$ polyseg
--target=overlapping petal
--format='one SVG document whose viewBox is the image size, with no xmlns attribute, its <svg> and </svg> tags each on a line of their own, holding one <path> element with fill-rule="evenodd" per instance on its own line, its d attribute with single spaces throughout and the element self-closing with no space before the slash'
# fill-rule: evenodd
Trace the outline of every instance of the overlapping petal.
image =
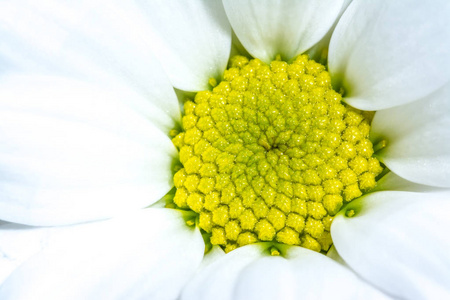
<svg viewBox="0 0 450 300">
<path fill-rule="evenodd" d="M 35 227 L 19 224 L 0 221 L 0 284 L 19 266 L 30 257 L 44 248 L 47 244 L 50 236 L 51 236 L 61 227 Z"/>
<path fill-rule="evenodd" d="M 207 266 L 190 281 L 182 293 L 181 299 L 218 299 L 222 300 L 235 299 L 297 299 L 301 298 L 308 299 L 360 299 L 363 295 L 365 299 L 384 299 L 384 295 L 362 281 L 351 271 L 323 255 L 301 247 L 283 247 L 283 256 L 269 256 L 269 244 L 256 244 L 236 249 Z"/>
<path fill-rule="evenodd" d="M 171 85 L 158 62 L 152 53 L 152 42 L 150 37 L 150 27 L 141 11 L 132 2 L 96 0 L 92 1 L 61 1 L 45 0 L 37 2 L 25 0 L 5 1 L 0 3 L 0 71 L 35 72 L 54 75 L 61 75 L 109 85 L 127 85 L 140 95 L 149 99 L 148 103 L 140 105 L 137 109 L 147 114 L 155 124 L 161 124 L 164 130 L 174 122 L 179 122 L 180 116 L 178 104 Z"/>
<path fill-rule="evenodd" d="M 45 247 L 15 270 L 0 288 L 0 299 L 76 299 L 175 299 L 183 286 L 201 262 L 205 245 L 198 230 L 187 227 L 181 213 L 166 209 L 146 209 L 128 215 L 106 221 L 60 228 L 62 232 L 50 238 Z M 0 228 L 0 232 L 4 231 L 9 229 Z"/>
<path fill-rule="evenodd" d="M 369 192 L 384 191 L 397 191 L 420 192 L 424 192 L 445 191 L 447 188 L 441 188 L 433 186 L 420 184 L 414 183 L 416 182 L 409 181 L 404 178 L 399 176 L 392 172 L 388 172 L 388 173 L 378 180 L 375 188 Z"/>
<path fill-rule="evenodd" d="M 224 0 L 224 6 L 233 29 L 244 46 L 249 53 L 267 63 L 269 63 L 274 59 L 276 55 L 280 54 L 283 59 L 288 60 L 305 51 L 311 47 L 321 39 L 328 31 L 336 20 L 345 0 L 333 1 L 324 0 L 316 1 L 312 0 L 290 1 L 256 1 L 248 0 L 244 1 L 234 0 Z"/>
<path fill-rule="evenodd" d="M 353 209 L 357 214 L 351 218 L 345 217 L 345 210 L 336 216 L 332 225 L 331 231 L 336 249 L 349 266 L 365 279 L 386 292 L 399 298 L 412 299 L 442 299 L 450 297 L 450 256 L 448 250 L 450 246 L 450 241 L 447 233 L 450 229 L 450 220 L 447 215 L 450 208 L 450 192 L 428 192 L 424 193 L 387 191 L 373 193 L 352 202 L 347 206 L 346 210 Z"/>
<path fill-rule="evenodd" d="M 208 82 L 210 78 L 220 79 L 227 64 L 231 47 L 231 28 L 226 17 L 221 0 L 201 1 L 203 0 L 185 1 L 181 0 L 171 1 L 157 0 L 159 1 L 138 1 L 153 31 L 147 38 L 152 43 L 152 47 L 162 63 L 174 86 L 179 89 L 186 91 L 197 91 L 209 89 Z"/>
<path fill-rule="evenodd" d="M 345 11 L 352 0 L 344 0 L 343 5 L 342 3 L 341 9 L 334 23 L 325 36 L 311 48 L 306 51 L 309 56 L 309 58 L 314 60 L 323 64 L 327 61 L 328 57 L 328 49 L 332 34 L 335 28 L 338 23 L 340 18 Z"/>
<path fill-rule="evenodd" d="M 309 49 L 329 31 L 348 1 L 275 1 L 268 3 L 245 1 L 225 1 L 225 9 L 220 1 L 138 1 L 138 5 L 116 1 L 21 1 L 0 3 L 0 70 L 3 76 L 0 88 L 0 219 L 34 225 L 59 225 L 112 217 L 135 209 L 134 214 L 112 220 L 57 228 L 35 228 L 9 223 L 0 223 L 0 280 L 12 274 L 0 288 L 0 299 L 56 298 L 135 298 L 174 299 L 202 260 L 203 242 L 198 231 L 187 227 L 181 213 L 164 209 L 140 209 L 155 202 L 172 187 L 171 164 L 177 153 L 166 134 L 179 120 L 179 109 L 171 86 L 153 55 L 155 51 L 174 86 L 187 91 L 207 90 L 210 77 L 219 79 L 226 65 L 231 45 L 231 29 L 225 10 L 238 37 L 251 54 L 269 63 L 278 53 L 286 60 Z M 450 258 L 446 251 L 450 245 L 444 232 L 450 231 L 448 192 L 409 182 L 391 173 L 382 179 L 378 188 L 417 192 L 375 192 L 349 205 L 358 215 L 351 220 L 339 214 L 331 229 L 339 253 L 329 254 L 342 264 L 304 248 L 281 246 L 282 257 L 268 256 L 268 244 L 246 246 L 227 254 L 217 247 L 205 260 L 198 273 L 184 290 L 182 299 L 338 298 L 377 299 L 387 297 L 357 277 L 345 264 L 389 294 L 401 297 L 426 297 L 449 296 Z M 330 69 L 336 85 L 344 88 L 347 102 L 359 108 L 371 110 L 380 109 L 373 122 L 374 140 L 386 139 L 389 145 L 377 154 L 391 170 L 410 181 L 449 188 L 450 157 L 448 105 L 450 72 L 445 66 L 450 65 L 449 3 L 438 0 L 433 5 L 415 1 L 394 2 L 386 0 L 372 2 L 355 0 L 334 33 L 330 53 Z M 13 71 L 38 72 L 53 76 L 14 76 Z"/>
<path fill-rule="evenodd" d="M 172 162 L 177 153 L 169 138 L 143 114 L 130 107 L 132 103 L 145 104 L 146 100 L 128 89 L 110 86 L 102 87 L 67 79 L 42 76 L 11 76 L 7 79 L 3 78 L 0 88 L 0 142 L 2 146 L 0 150 L 0 219 L 31 225 L 59 225 L 114 216 L 124 211 L 141 208 L 151 204 L 163 196 L 172 186 Z"/>
<path fill-rule="evenodd" d="M 377 110 L 393 107 L 419 99 L 437 90 L 450 80 L 450 17 L 450 3 L 445 0 L 438 0 L 431 2 L 410 0 L 402 1 L 391 1 L 387 0 L 375 1 L 354 0 L 341 18 L 334 32 L 330 43 L 329 58 L 329 69 L 336 87 L 343 87 L 345 91 L 345 101 L 355 107 L 365 110 Z"/>
<path fill-rule="evenodd" d="M 376 154 L 386 165 L 390 169 L 397 174 L 411 181 L 432 186 L 450 187 L 450 83 L 438 91 L 418 101 L 399 107 L 378 111 L 375 115 L 372 125 L 371 138 L 376 142 L 383 140 L 387 141 L 387 146 Z"/>
</svg>

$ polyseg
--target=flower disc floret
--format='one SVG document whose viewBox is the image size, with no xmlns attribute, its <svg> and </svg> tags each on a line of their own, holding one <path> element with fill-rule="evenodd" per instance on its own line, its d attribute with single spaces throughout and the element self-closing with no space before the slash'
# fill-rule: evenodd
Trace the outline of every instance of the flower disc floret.
<svg viewBox="0 0 450 300">
<path fill-rule="evenodd" d="M 372 157 L 373 147 L 368 138 L 370 126 L 371 114 L 353 109 L 341 102 L 341 95 L 332 89 L 330 77 L 324 66 L 303 55 L 297 57 L 291 64 L 276 59 L 269 66 L 259 60 L 238 56 L 232 58 L 228 69 L 224 72 L 223 80 L 210 91 L 198 92 L 193 101 L 187 101 L 184 106 L 185 114 L 182 119 L 183 131 L 173 138 L 174 144 L 178 147 L 183 167 L 173 176 L 177 191 L 173 201 L 179 208 L 191 210 L 199 214 L 198 226 L 211 235 L 210 242 L 223 247 L 227 252 L 241 246 L 260 241 L 273 241 L 290 245 L 299 245 L 317 251 L 327 251 L 331 245 L 330 225 L 333 217 L 344 205 L 376 186 L 376 177 L 383 170 L 377 159 Z"/>
</svg>

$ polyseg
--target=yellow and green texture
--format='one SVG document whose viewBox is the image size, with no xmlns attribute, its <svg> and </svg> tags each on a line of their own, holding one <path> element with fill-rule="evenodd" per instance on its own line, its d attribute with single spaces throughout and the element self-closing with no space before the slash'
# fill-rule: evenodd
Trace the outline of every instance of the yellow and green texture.
<svg viewBox="0 0 450 300">
<path fill-rule="evenodd" d="M 197 226 L 209 235 L 211 245 L 220 245 L 227 252 L 248 244 L 263 241 L 270 241 L 291 245 L 299 245 L 317 251 L 327 251 L 332 244 L 330 228 L 333 217 L 344 205 L 375 187 L 377 176 L 384 170 L 374 155 L 373 145 L 369 139 L 370 124 L 373 114 L 355 109 L 342 102 L 341 94 L 333 90 L 329 73 L 324 66 L 301 54 L 290 63 L 276 59 L 268 65 L 257 59 L 250 60 L 242 56 L 233 56 L 220 84 L 211 79 L 212 91 L 198 92 L 193 100 L 184 102 L 183 131 L 174 135 L 173 142 L 179 150 L 179 157 L 183 167 L 174 174 L 176 192 L 173 200 L 178 208 L 195 211 L 198 215 Z"/>
</svg>

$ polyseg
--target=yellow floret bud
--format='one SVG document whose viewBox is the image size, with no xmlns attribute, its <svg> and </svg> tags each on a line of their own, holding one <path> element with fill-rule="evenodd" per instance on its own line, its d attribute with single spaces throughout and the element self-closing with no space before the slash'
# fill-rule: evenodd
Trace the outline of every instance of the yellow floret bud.
<svg viewBox="0 0 450 300">
<path fill-rule="evenodd" d="M 281 229 L 285 226 L 286 217 L 283 212 L 275 208 L 271 208 L 267 216 L 267 220 L 269 220 L 269 221 L 277 231 Z"/>
<path fill-rule="evenodd" d="M 199 226 L 208 233 L 211 232 L 213 224 L 212 219 L 212 213 L 208 212 L 201 212 L 199 218 Z"/>
<path fill-rule="evenodd" d="M 222 227 L 226 226 L 225 225 L 229 220 L 228 211 L 228 207 L 224 205 L 222 205 L 218 207 L 213 211 L 213 222 L 218 225 Z"/>
<path fill-rule="evenodd" d="M 301 246 L 302 246 L 308 249 L 318 252 L 320 252 L 321 248 L 321 245 L 317 242 L 318 241 L 310 236 L 311 235 L 305 234 L 302 240 Z"/>
<path fill-rule="evenodd" d="M 295 213 L 290 213 L 287 218 L 286 222 L 286 226 L 288 226 L 292 228 L 298 232 L 296 233 L 302 233 L 303 230 L 305 226 L 305 218 Z"/>
<path fill-rule="evenodd" d="M 190 208 L 194 211 L 198 213 L 202 210 L 204 198 L 202 194 L 196 193 L 191 193 L 188 197 L 186 201 L 186 202 Z"/>
<path fill-rule="evenodd" d="M 187 199 L 189 195 L 189 192 L 183 187 L 179 188 L 178 188 L 174 197 L 174 202 L 178 207 L 183 208 L 187 208 Z"/>
<path fill-rule="evenodd" d="M 322 250 L 324 251 L 328 251 L 331 246 L 333 242 L 332 243 L 332 238 L 330 232 L 325 231 L 317 240 L 317 241 L 320 245 Z"/>
<path fill-rule="evenodd" d="M 341 195 L 326 195 L 323 200 L 323 204 L 325 208 L 328 212 L 328 214 L 332 215 L 332 216 L 336 214 L 342 206 L 343 204 L 343 199 Z"/>
<path fill-rule="evenodd" d="M 239 217 L 239 221 L 242 228 L 242 229 L 247 230 L 253 231 L 254 227 L 258 220 L 250 209 L 246 209 Z"/>
<path fill-rule="evenodd" d="M 296 231 L 290 228 L 286 227 L 287 228 L 284 228 L 276 234 L 276 239 L 278 242 L 290 245 L 298 245 L 301 243 L 300 240 L 299 233 Z"/>
<path fill-rule="evenodd" d="M 274 237 L 276 232 L 274 228 L 271 223 L 268 220 L 264 219 L 260 221 L 255 225 L 255 231 L 258 235 L 258 239 L 262 241 L 272 241 Z"/>
<path fill-rule="evenodd" d="M 344 199 L 347 203 L 348 202 L 362 195 L 362 193 L 357 183 L 349 185 L 344 189 Z"/>
<path fill-rule="evenodd" d="M 308 214 L 317 220 L 321 220 L 327 213 L 322 203 L 314 202 L 308 202 Z"/>
<path fill-rule="evenodd" d="M 257 242 L 258 240 L 255 234 L 254 234 L 250 232 L 243 232 L 238 236 L 237 243 L 239 246 L 243 246 Z"/>
<path fill-rule="evenodd" d="M 225 231 L 223 228 L 219 227 L 214 227 L 212 230 L 211 243 L 214 245 L 221 245 L 225 246 L 227 243 Z"/>
<path fill-rule="evenodd" d="M 232 241 L 236 241 L 241 231 L 241 229 L 238 222 L 234 220 L 232 220 L 226 224 L 225 227 L 226 236 L 228 240 Z"/>
<path fill-rule="evenodd" d="M 324 230 L 324 226 L 322 222 L 313 218 L 309 218 L 306 220 L 305 227 L 304 231 L 312 236 L 312 237 L 317 238 L 321 236 Z"/>
</svg>

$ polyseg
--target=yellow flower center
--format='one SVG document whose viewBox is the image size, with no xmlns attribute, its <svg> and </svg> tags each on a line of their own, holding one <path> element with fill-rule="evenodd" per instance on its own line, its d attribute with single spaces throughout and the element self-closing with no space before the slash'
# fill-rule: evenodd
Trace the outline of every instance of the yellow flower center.
<svg viewBox="0 0 450 300">
<path fill-rule="evenodd" d="M 344 204 L 360 196 L 375 186 L 377 176 L 382 170 L 379 161 L 373 157 L 373 146 L 368 138 L 372 114 L 354 109 L 341 102 L 341 95 L 332 89 L 330 77 L 324 66 L 303 55 L 297 57 L 291 64 L 276 59 L 269 66 L 256 59 L 250 60 L 241 56 L 232 57 L 229 68 L 224 72 L 223 79 L 212 91 L 204 91 L 197 93 L 194 100 L 185 102 L 182 123 L 184 130 L 172 139 L 179 150 L 180 160 L 183 166 L 174 176 L 176 191 L 174 202 L 179 208 L 191 210 L 199 215 L 198 226 L 209 235 L 211 244 L 221 246 L 228 252 L 238 247 L 260 241 L 271 241 L 291 245 L 299 245 L 317 251 L 327 251 L 332 244 L 330 228 L 333 217 Z"/>
</svg>

